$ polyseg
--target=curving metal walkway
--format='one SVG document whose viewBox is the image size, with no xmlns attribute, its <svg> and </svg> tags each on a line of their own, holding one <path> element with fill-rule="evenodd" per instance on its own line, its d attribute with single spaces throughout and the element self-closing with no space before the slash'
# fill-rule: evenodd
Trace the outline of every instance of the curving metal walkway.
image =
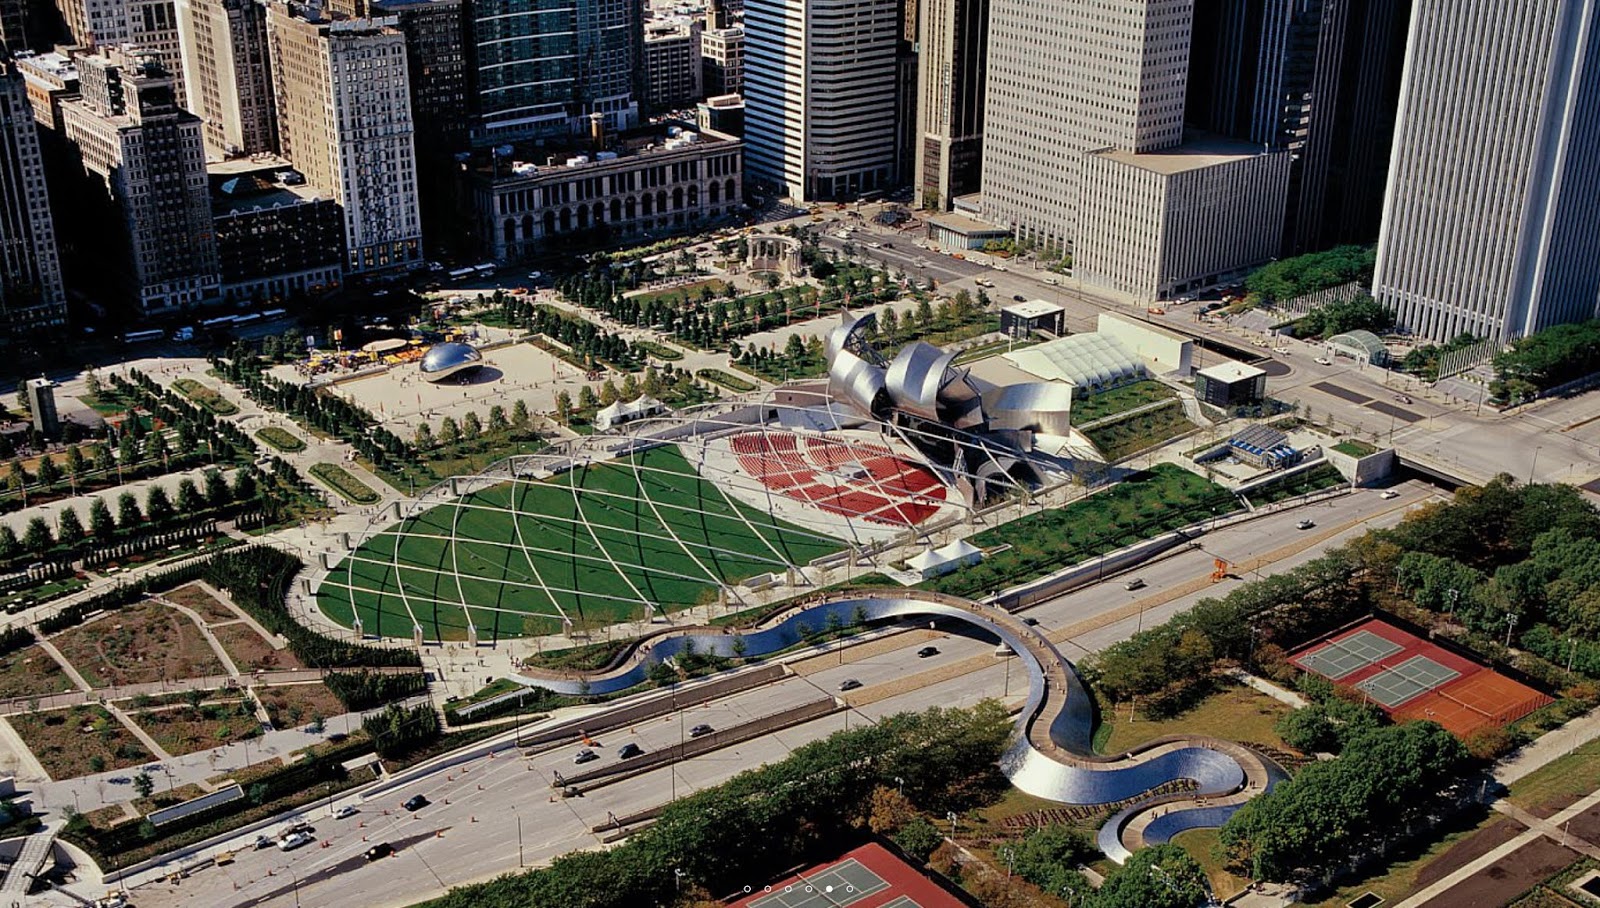
<svg viewBox="0 0 1600 908">
<path fill-rule="evenodd" d="M 1092 751 L 1093 706 L 1072 664 L 1035 628 L 1002 609 L 947 595 L 909 589 L 844 591 L 814 599 L 781 614 L 760 630 L 736 635 L 724 627 L 683 627 L 641 641 L 612 668 L 562 677 L 520 677 L 524 683 L 572 695 L 612 693 L 643 682 L 650 667 L 692 648 L 697 652 L 735 657 L 734 640 L 742 639 L 744 656 L 757 656 L 790 647 L 802 640 L 801 627 L 820 628 L 834 615 L 842 622 L 928 616 L 955 618 L 998 637 L 1023 659 L 1029 679 L 1029 695 L 1017 721 L 1014 740 L 1001 759 L 1001 769 L 1016 788 L 1033 795 L 1066 804 L 1093 805 L 1135 800 L 1133 805 L 1114 815 L 1101 830 L 1098 845 L 1119 864 L 1145 844 L 1163 842 L 1184 829 L 1219 825 L 1246 801 L 1275 784 L 1284 774 L 1258 753 L 1233 742 L 1199 736 L 1159 739 L 1122 754 L 1103 756 Z M 1173 780 L 1189 780 L 1195 787 L 1180 794 L 1156 795 L 1152 791 Z"/>
</svg>

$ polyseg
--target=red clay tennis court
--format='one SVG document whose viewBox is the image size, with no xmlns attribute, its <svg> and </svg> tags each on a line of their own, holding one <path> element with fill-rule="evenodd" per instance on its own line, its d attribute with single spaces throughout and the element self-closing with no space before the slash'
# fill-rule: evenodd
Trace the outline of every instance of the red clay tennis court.
<svg viewBox="0 0 1600 908">
<path fill-rule="evenodd" d="M 880 845 L 873 843 L 852 850 L 836 860 L 811 867 L 774 883 L 749 887 L 752 891 L 729 903 L 729 908 L 965 908 L 963 903 Z"/>
<path fill-rule="evenodd" d="M 1375 617 L 1329 634 L 1289 656 L 1292 664 L 1364 694 L 1398 721 L 1421 719 L 1434 721 L 1463 739 L 1483 728 L 1503 726 L 1551 702 L 1553 698 L 1474 661 Z"/>
</svg>

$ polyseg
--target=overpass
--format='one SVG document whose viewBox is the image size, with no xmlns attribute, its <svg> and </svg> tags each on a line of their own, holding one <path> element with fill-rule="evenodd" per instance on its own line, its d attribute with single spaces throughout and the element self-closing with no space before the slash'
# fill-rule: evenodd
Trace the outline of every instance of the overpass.
<svg viewBox="0 0 1600 908">
<path fill-rule="evenodd" d="M 25 838 L 17 858 L 7 870 L 4 879 L 0 883 L 0 904 L 10 900 L 25 902 L 29 890 L 34 880 L 40 873 L 50 856 L 57 831 L 54 827 L 47 825 L 39 831 Z"/>
</svg>

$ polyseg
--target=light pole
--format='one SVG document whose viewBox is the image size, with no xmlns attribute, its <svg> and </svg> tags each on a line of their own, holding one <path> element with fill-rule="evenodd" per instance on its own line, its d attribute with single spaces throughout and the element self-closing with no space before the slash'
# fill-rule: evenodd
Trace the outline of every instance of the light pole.
<svg viewBox="0 0 1600 908">
<path fill-rule="evenodd" d="M 1514 612 L 1507 615 L 1508 628 L 1507 633 L 1505 646 L 1510 649 L 1513 630 L 1517 623 L 1519 616 Z"/>
<path fill-rule="evenodd" d="M 522 824 L 519 813 L 516 818 L 518 841 L 519 863 L 519 868 L 525 867 Z"/>
<path fill-rule="evenodd" d="M 290 872 L 292 880 L 292 884 L 296 908 L 301 908 L 301 905 L 298 892 L 298 878 L 291 865 L 285 867 Z"/>
</svg>

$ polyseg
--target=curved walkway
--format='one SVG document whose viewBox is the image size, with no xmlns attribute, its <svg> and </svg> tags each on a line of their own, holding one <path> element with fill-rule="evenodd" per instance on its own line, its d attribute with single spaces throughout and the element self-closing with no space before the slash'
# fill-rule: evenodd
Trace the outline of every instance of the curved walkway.
<svg viewBox="0 0 1600 908">
<path fill-rule="evenodd" d="M 1161 739 L 1119 755 L 1099 756 L 1092 750 L 1093 705 L 1071 663 L 1039 631 L 1005 610 L 925 590 L 848 590 L 816 599 L 777 615 L 761 630 L 739 634 L 720 627 L 678 628 L 642 641 L 610 668 L 594 672 L 520 677 L 523 683 L 570 695 L 606 694 L 642 683 L 650 667 L 689 650 L 726 656 L 756 656 L 784 649 L 803 641 L 806 629 L 822 628 L 832 617 L 843 623 L 932 615 L 960 620 L 996 636 L 1024 659 L 1030 683 L 1030 694 L 1018 718 L 1015 739 L 999 762 L 1007 778 L 1023 792 L 1062 803 L 1092 805 L 1133 801 L 1133 805 L 1113 816 L 1100 833 L 1099 846 L 1118 863 L 1144 844 L 1162 842 L 1183 829 L 1219 825 L 1245 801 L 1271 787 L 1283 774 L 1259 754 L 1233 742 L 1198 736 Z M 1152 796 L 1151 791 L 1176 780 L 1188 780 L 1194 787 L 1175 795 Z"/>
</svg>

